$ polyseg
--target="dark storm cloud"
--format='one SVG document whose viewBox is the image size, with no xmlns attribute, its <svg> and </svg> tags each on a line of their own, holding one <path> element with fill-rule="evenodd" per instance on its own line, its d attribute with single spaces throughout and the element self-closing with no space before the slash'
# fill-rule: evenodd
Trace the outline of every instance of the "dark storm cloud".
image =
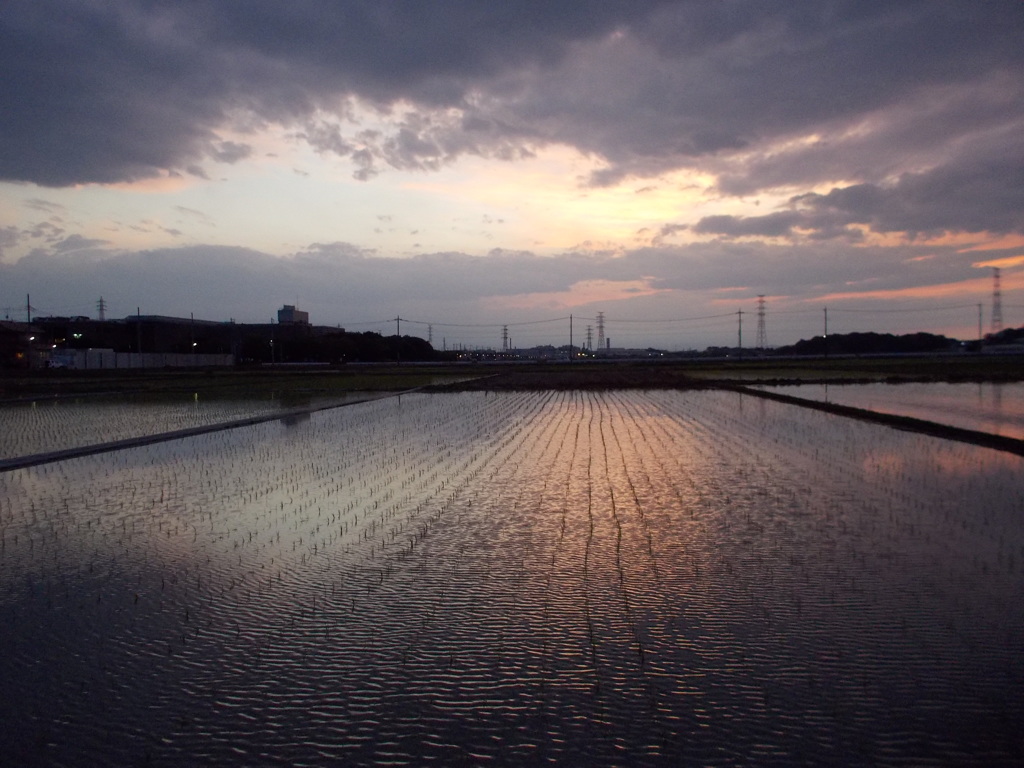
<svg viewBox="0 0 1024 768">
<path fill-rule="evenodd" d="M 817 0 L 762 4 L 745 0 L 654 2 L 418 2 L 367 0 L 278 2 L 230 0 L 112 0 L 98 4 L 71 0 L 11 0 L 3 8 L 0 36 L 0 178 L 52 185 L 130 180 L 192 166 L 209 156 L 228 162 L 245 157 L 243 146 L 221 143 L 216 131 L 228 123 L 258 127 L 262 120 L 298 126 L 315 147 L 352 157 L 360 177 L 370 179 L 384 167 L 432 170 L 466 152 L 512 158 L 546 142 L 563 142 L 606 158 L 609 165 L 592 179 L 599 184 L 711 159 L 721 160 L 728 191 L 855 175 L 873 184 L 893 161 L 892 149 L 871 160 L 871 137 L 903 138 L 900 155 L 922 146 L 947 155 L 967 135 L 975 139 L 995 120 L 1020 126 L 1022 104 L 1005 87 L 1018 88 L 1024 64 L 1024 10 L 1019 2 Z M 969 103 L 968 95 L 995 88 L 984 109 L 950 110 L 937 122 L 921 111 L 887 133 L 873 125 L 858 144 L 843 133 L 844 127 L 906 104 L 940 87 L 952 105 Z M 313 117 L 318 108 L 337 114 L 353 95 L 387 110 L 400 98 L 416 107 L 389 135 L 356 137 Z M 761 151 L 772 142 L 816 131 L 842 138 L 839 157 L 820 146 L 784 153 Z M 741 152 L 749 168 L 727 162 Z M 843 159 L 860 148 L 853 167 Z M 451 120 L 438 110 L 458 108 Z"/>
<path fill-rule="evenodd" d="M 0 18 L 0 178 L 50 185 L 133 180 L 188 165 L 218 150 L 216 130 L 240 112 L 285 123 L 306 119 L 316 107 L 334 108 L 345 95 L 355 94 L 385 106 L 399 97 L 431 106 L 458 104 L 469 89 L 508 69 L 555 62 L 573 41 L 604 32 L 652 5 L 648 2 L 545 3 L 416 2 L 373 0 L 271 2 L 114 0 L 84 3 L 77 0 L 11 0 Z"/>
<path fill-rule="evenodd" d="M 905 232 L 911 235 L 937 235 L 946 231 L 989 232 L 1000 234 L 1011 232 L 1024 233 L 1024 154 L 968 163 L 956 163 L 921 174 L 905 174 L 891 188 L 864 184 L 834 189 L 826 195 L 808 194 L 796 199 L 813 213 L 811 219 L 822 213 L 849 223 L 865 224 L 877 232 Z"/>
<path fill-rule="evenodd" d="M 978 6 L 959 3 L 675 3 L 636 22 L 629 36 L 576 52 L 559 67 L 558 76 L 539 78 L 516 105 L 520 114 L 529 115 L 549 135 L 604 155 L 612 164 L 595 177 L 594 183 L 611 183 L 629 174 L 647 174 L 668 166 L 702 162 L 738 158 L 733 185 L 749 191 L 799 180 L 815 182 L 822 178 L 819 159 L 800 148 L 786 152 L 787 164 L 771 164 L 779 154 L 777 142 L 821 132 L 831 142 L 852 143 L 848 130 L 857 127 L 865 153 L 847 163 L 845 150 L 838 155 L 840 173 L 823 176 L 834 179 L 879 169 L 879 163 L 864 163 L 866 151 L 884 127 L 887 112 L 921 100 L 921 110 L 901 117 L 907 140 L 897 153 L 915 148 L 912 136 L 940 150 L 994 121 L 1021 123 L 1022 108 L 1013 91 L 1020 91 L 1022 5 L 1009 3 L 987 4 L 981 16 L 972 15 Z M 774 178 L 749 177 L 746 163 L 759 159 L 777 172 Z M 928 114 L 937 100 L 946 107 L 940 114 Z M 892 150 L 882 156 L 891 162 Z"/>
<path fill-rule="evenodd" d="M 857 184 L 834 188 L 826 194 L 808 193 L 792 198 L 789 209 L 760 216 L 709 216 L 699 221 L 692 229 L 698 233 L 732 237 L 795 237 L 860 239 L 862 231 L 856 225 L 881 233 L 901 233 L 911 237 L 940 235 L 947 232 L 992 233 L 997 234 L 1024 233 L 1024 139 L 1019 133 L 1013 142 L 995 142 L 998 152 L 989 151 L 975 156 L 967 155 L 923 173 L 904 173 L 892 184 Z"/>
</svg>

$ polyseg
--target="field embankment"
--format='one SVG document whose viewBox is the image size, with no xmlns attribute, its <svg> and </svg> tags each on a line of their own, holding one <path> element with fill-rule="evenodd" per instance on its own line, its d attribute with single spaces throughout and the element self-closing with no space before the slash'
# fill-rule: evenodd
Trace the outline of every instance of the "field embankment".
<svg viewBox="0 0 1024 768">
<path fill-rule="evenodd" d="M 852 383 L 922 381 L 1024 381 L 1024 357 L 979 355 L 804 359 L 752 358 L 721 360 L 681 359 L 638 361 L 583 360 L 570 363 L 500 363 L 416 365 L 374 364 L 333 367 L 254 368 L 194 370 L 0 371 L 0 401 L 130 393 L 196 392 L 208 397 L 247 397 L 269 395 L 286 398 L 360 391 L 401 391 L 424 386 L 436 391 L 594 390 L 599 389 L 687 389 L 740 384 Z"/>
<path fill-rule="evenodd" d="M 1024 359 L 1016 356 L 982 357 L 939 357 L 835 358 L 814 360 L 761 358 L 745 360 L 632 361 L 628 362 L 596 361 L 511 365 L 481 365 L 472 367 L 477 377 L 430 388 L 447 391 L 498 391 L 626 389 L 693 389 L 750 384 L 769 384 L 830 383 L 1016 381 L 1024 380 Z"/>
<path fill-rule="evenodd" d="M 475 373 L 463 367 L 439 366 L 353 365 L 333 368 L 276 368 L 185 370 L 125 370 L 85 371 L 63 370 L 3 372 L 0 376 L 0 401 L 128 394 L 197 393 L 206 398 L 247 398 L 272 396 L 287 401 L 355 392 L 397 392 L 458 379 Z"/>
</svg>

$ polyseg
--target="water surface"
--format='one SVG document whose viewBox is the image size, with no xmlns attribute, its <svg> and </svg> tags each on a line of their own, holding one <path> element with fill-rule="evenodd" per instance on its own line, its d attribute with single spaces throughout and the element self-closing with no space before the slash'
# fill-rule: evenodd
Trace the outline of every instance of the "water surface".
<svg viewBox="0 0 1024 768">
<path fill-rule="evenodd" d="M 1024 439 L 1024 382 L 946 383 L 926 383 L 815 384 L 772 386 L 763 389 L 788 395 L 932 421 L 943 424 L 1020 439 Z"/>
<path fill-rule="evenodd" d="M 1024 462 L 1022 458 L 732 393 L 648 392 L 411 395 L 280 421 L 0 474 L 0 751 L 11 764 L 312 765 L 489 761 L 518 764 L 883 765 L 1020 764 L 1024 649 Z"/>
<path fill-rule="evenodd" d="M 165 432 L 207 426 L 295 409 L 379 397 L 382 393 L 350 392 L 327 396 L 281 397 L 270 395 L 258 398 L 227 398 L 188 393 L 138 394 L 51 399 L 0 404 L 0 459 L 4 459 L 75 448 Z"/>
</svg>

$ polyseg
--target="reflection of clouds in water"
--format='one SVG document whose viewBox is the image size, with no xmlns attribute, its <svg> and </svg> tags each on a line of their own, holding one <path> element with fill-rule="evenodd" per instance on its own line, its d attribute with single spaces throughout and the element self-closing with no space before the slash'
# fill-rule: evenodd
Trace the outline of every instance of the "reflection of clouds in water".
<svg viewBox="0 0 1024 768">
<path fill-rule="evenodd" d="M 4 551 L 0 563 L 0 626 L 13 651 L 0 657 L 0 683 L 4 754 L 18 754 L 48 730 L 61 733 L 44 755 L 51 763 L 82 764 L 101 751 L 110 762 L 131 763 L 146 748 L 156 763 L 236 764 L 241 748 L 275 761 L 313 764 L 435 761 L 452 764 L 469 754 L 526 764 L 546 755 L 554 762 L 706 763 L 767 754 L 828 763 L 843 743 L 860 744 L 850 762 L 914 762 L 920 744 L 937 744 L 957 758 L 1000 749 L 1005 733 L 956 727 L 962 710 L 1011 728 L 1024 716 L 1015 681 L 1004 674 L 1020 655 L 1024 627 L 1017 575 L 1005 565 L 1024 543 L 1016 502 L 1024 462 L 1017 457 L 852 420 L 729 392 L 651 392 L 412 395 L 351 407 L 0 474 Z"/>
<path fill-rule="evenodd" d="M 74 448 L 185 429 L 204 427 L 263 416 L 302 407 L 316 408 L 384 397 L 387 393 L 353 391 L 319 396 L 303 394 L 294 399 L 286 399 L 281 394 L 241 399 L 201 398 L 198 393 L 177 396 L 168 394 L 154 395 L 62 399 L 10 405 L 0 407 L 0 433 L 5 437 L 0 443 L 0 459 L 5 459 Z"/>
<path fill-rule="evenodd" d="M 889 481 L 905 479 L 910 475 L 926 478 L 936 473 L 946 477 L 973 478 L 980 481 L 987 476 L 1002 477 L 1008 472 L 1024 472 L 1024 459 L 1014 454 L 1003 451 L 975 447 L 953 441 L 941 441 L 939 445 L 922 454 L 884 450 L 868 451 L 864 456 L 862 467 L 866 478 Z"/>
<path fill-rule="evenodd" d="M 927 420 L 939 423 L 1024 440 L 1024 382 L 995 382 L 991 383 L 897 383 L 810 385 L 765 387 L 767 390 L 802 398 L 816 400 Z"/>
</svg>

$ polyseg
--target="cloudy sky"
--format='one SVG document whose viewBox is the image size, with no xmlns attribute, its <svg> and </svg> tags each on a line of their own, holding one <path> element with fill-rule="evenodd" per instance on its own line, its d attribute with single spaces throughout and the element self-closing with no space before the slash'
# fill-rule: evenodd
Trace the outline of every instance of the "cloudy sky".
<svg viewBox="0 0 1024 768">
<path fill-rule="evenodd" d="M 764 294 L 770 346 L 821 333 L 826 306 L 830 331 L 924 331 L 976 336 L 980 303 L 990 330 L 993 266 L 1001 267 L 1004 325 L 1024 325 L 1024 4 L 1018 0 L 784 0 L 576 0 L 462 0 L 6 0 L 0 7 L 0 315 L 23 320 L 27 293 L 38 315 L 94 315 L 101 295 L 112 318 L 137 312 L 266 323 L 284 302 L 307 309 L 314 323 L 393 332 L 395 316 L 409 319 L 401 329 L 447 345 L 500 346 L 503 323 L 517 346 L 567 343 L 570 314 L 577 344 L 600 311 L 612 345 L 684 348 L 735 343 L 741 320 L 745 344 L 755 343 L 757 296 Z"/>
</svg>

